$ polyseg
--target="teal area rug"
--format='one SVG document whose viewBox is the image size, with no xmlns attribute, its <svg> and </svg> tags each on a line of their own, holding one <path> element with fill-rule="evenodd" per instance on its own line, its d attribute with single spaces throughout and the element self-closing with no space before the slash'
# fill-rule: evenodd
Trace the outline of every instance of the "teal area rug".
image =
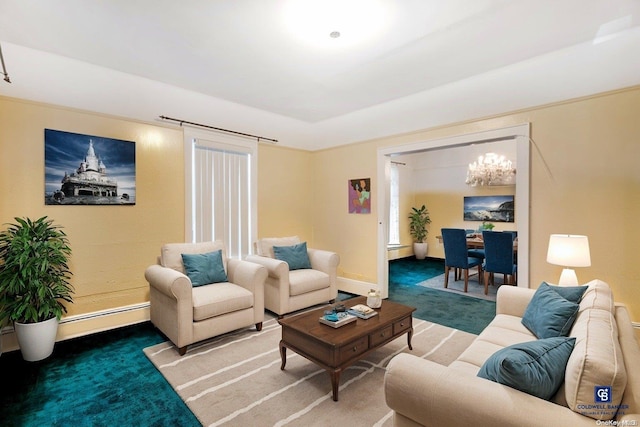
<svg viewBox="0 0 640 427">
<path fill-rule="evenodd" d="M 389 266 L 389 299 L 397 302 L 416 307 L 415 317 L 478 335 L 491 321 L 495 316 L 495 302 L 420 286 L 421 282 L 442 274 L 444 270 L 444 260 L 432 259 L 418 260 L 413 257 L 390 261 Z"/>
</svg>

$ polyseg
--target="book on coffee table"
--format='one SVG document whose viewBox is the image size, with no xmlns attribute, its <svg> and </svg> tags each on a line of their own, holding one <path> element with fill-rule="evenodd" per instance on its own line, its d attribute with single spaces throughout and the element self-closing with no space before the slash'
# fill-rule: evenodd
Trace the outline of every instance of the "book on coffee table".
<svg viewBox="0 0 640 427">
<path fill-rule="evenodd" d="M 337 328 L 342 326 L 353 322 L 357 320 L 357 316 L 356 316 L 346 313 L 346 315 L 338 320 L 339 321 L 334 321 L 328 320 L 323 316 L 319 318 L 320 323 L 330 326 L 334 328 Z"/>
<path fill-rule="evenodd" d="M 362 304 L 357 305 L 353 306 L 347 310 L 347 313 L 358 317 L 362 319 L 368 319 L 377 315 L 379 313 L 367 306 Z"/>
</svg>

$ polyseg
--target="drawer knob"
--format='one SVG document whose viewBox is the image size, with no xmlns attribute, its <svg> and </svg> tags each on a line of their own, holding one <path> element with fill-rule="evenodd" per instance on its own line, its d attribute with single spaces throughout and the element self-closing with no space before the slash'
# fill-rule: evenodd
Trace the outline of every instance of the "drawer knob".
<svg viewBox="0 0 640 427">
<path fill-rule="evenodd" d="M 353 348 L 353 352 L 356 352 L 357 350 L 357 346 L 354 346 Z"/>
<path fill-rule="evenodd" d="M 402 327 L 404 327 L 404 323 L 401 322 L 400 325 Z"/>
<path fill-rule="evenodd" d="M 385 332 L 383 332 L 379 335 L 382 337 L 385 337 Z"/>
</svg>

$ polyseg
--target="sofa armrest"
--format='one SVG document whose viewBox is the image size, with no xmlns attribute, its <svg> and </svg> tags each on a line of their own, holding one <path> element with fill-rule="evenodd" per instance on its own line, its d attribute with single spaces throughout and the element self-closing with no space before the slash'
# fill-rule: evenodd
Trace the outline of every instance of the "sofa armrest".
<svg viewBox="0 0 640 427">
<path fill-rule="evenodd" d="M 393 358 L 388 365 L 384 381 L 386 403 L 391 409 L 424 426 L 454 426 L 467 427 L 473 425 L 502 426 L 526 426 L 537 427 L 543 425 L 594 426 L 594 420 L 574 412 L 568 408 L 540 399 L 506 386 L 481 378 L 464 373 L 409 354 L 401 353 Z"/>
<path fill-rule="evenodd" d="M 333 277 L 337 274 L 337 268 L 340 260 L 338 254 L 334 252 L 323 250 L 308 248 L 307 250 L 311 265 L 312 269 L 321 271 Z"/>
<path fill-rule="evenodd" d="M 229 282 L 240 286 L 250 291 L 255 294 L 263 290 L 265 281 L 268 274 L 267 270 L 264 266 L 255 263 L 231 258 L 232 259 L 228 259 L 228 278 Z"/>
<path fill-rule="evenodd" d="M 150 265 L 145 271 L 145 278 L 151 287 L 171 298 L 178 300 L 183 299 L 188 299 L 191 305 L 192 291 L 192 285 L 190 279 L 184 274 L 173 269 L 159 265 Z"/>
<path fill-rule="evenodd" d="M 286 262 L 272 258 L 258 255 L 248 255 L 245 260 L 252 263 L 258 264 L 266 268 L 269 276 L 278 280 L 282 279 L 286 279 L 288 285 L 289 270 L 288 265 Z"/>
<path fill-rule="evenodd" d="M 506 314 L 522 318 L 528 305 L 536 290 L 534 289 L 524 288 L 512 286 L 499 286 L 496 298 L 496 314 Z"/>
</svg>

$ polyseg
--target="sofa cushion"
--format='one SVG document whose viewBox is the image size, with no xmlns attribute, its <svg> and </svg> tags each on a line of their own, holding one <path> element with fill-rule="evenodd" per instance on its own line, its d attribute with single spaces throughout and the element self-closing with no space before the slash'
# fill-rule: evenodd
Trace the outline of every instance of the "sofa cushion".
<svg viewBox="0 0 640 427">
<path fill-rule="evenodd" d="M 307 250 L 306 241 L 292 246 L 273 246 L 274 255 L 276 259 L 287 262 L 290 270 L 306 269 L 310 269 L 311 265 Z"/>
<path fill-rule="evenodd" d="M 300 243 L 300 240 L 298 236 L 291 236 L 287 237 L 262 238 L 256 242 L 256 250 L 258 255 L 273 258 L 275 258 L 273 248 L 273 246 L 291 246 Z"/>
<path fill-rule="evenodd" d="M 626 387 L 627 376 L 622 353 L 618 338 L 617 326 L 613 314 L 607 310 L 599 309 L 588 309 L 579 313 L 570 335 L 576 338 L 576 344 L 567 364 L 565 375 L 565 395 L 568 406 L 574 411 L 595 419 L 608 420 L 616 415 L 616 406 L 620 404 Z M 596 386 L 601 387 L 611 387 L 609 395 L 610 401 L 601 404 L 595 401 Z"/>
<path fill-rule="evenodd" d="M 548 400 L 552 398 L 564 380 L 565 370 L 566 365 L 575 343 L 575 338 L 553 337 L 524 343 L 515 344 L 500 350 L 493 354 L 483 365 L 478 373 L 478 376 L 514 388 L 542 399 Z"/>
<path fill-rule="evenodd" d="M 586 284 L 587 289 L 580 303 L 580 307 L 579 311 L 582 311 L 593 308 L 602 309 L 614 313 L 614 300 L 611 289 L 606 282 L 596 279 Z"/>
<path fill-rule="evenodd" d="M 526 327 L 538 338 L 546 338 L 563 336 L 567 336 L 575 319 L 579 307 L 576 303 L 569 301 L 544 282 L 543 282 L 537 290 L 528 305 L 522 319 L 522 324 Z"/>
<path fill-rule="evenodd" d="M 200 286 L 213 283 L 226 282 L 228 279 L 223 264 L 221 249 L 216 251 L 203 254 L 182 254 L 185 273 L 189 278 L 193 286 Z"/>
</svg>

